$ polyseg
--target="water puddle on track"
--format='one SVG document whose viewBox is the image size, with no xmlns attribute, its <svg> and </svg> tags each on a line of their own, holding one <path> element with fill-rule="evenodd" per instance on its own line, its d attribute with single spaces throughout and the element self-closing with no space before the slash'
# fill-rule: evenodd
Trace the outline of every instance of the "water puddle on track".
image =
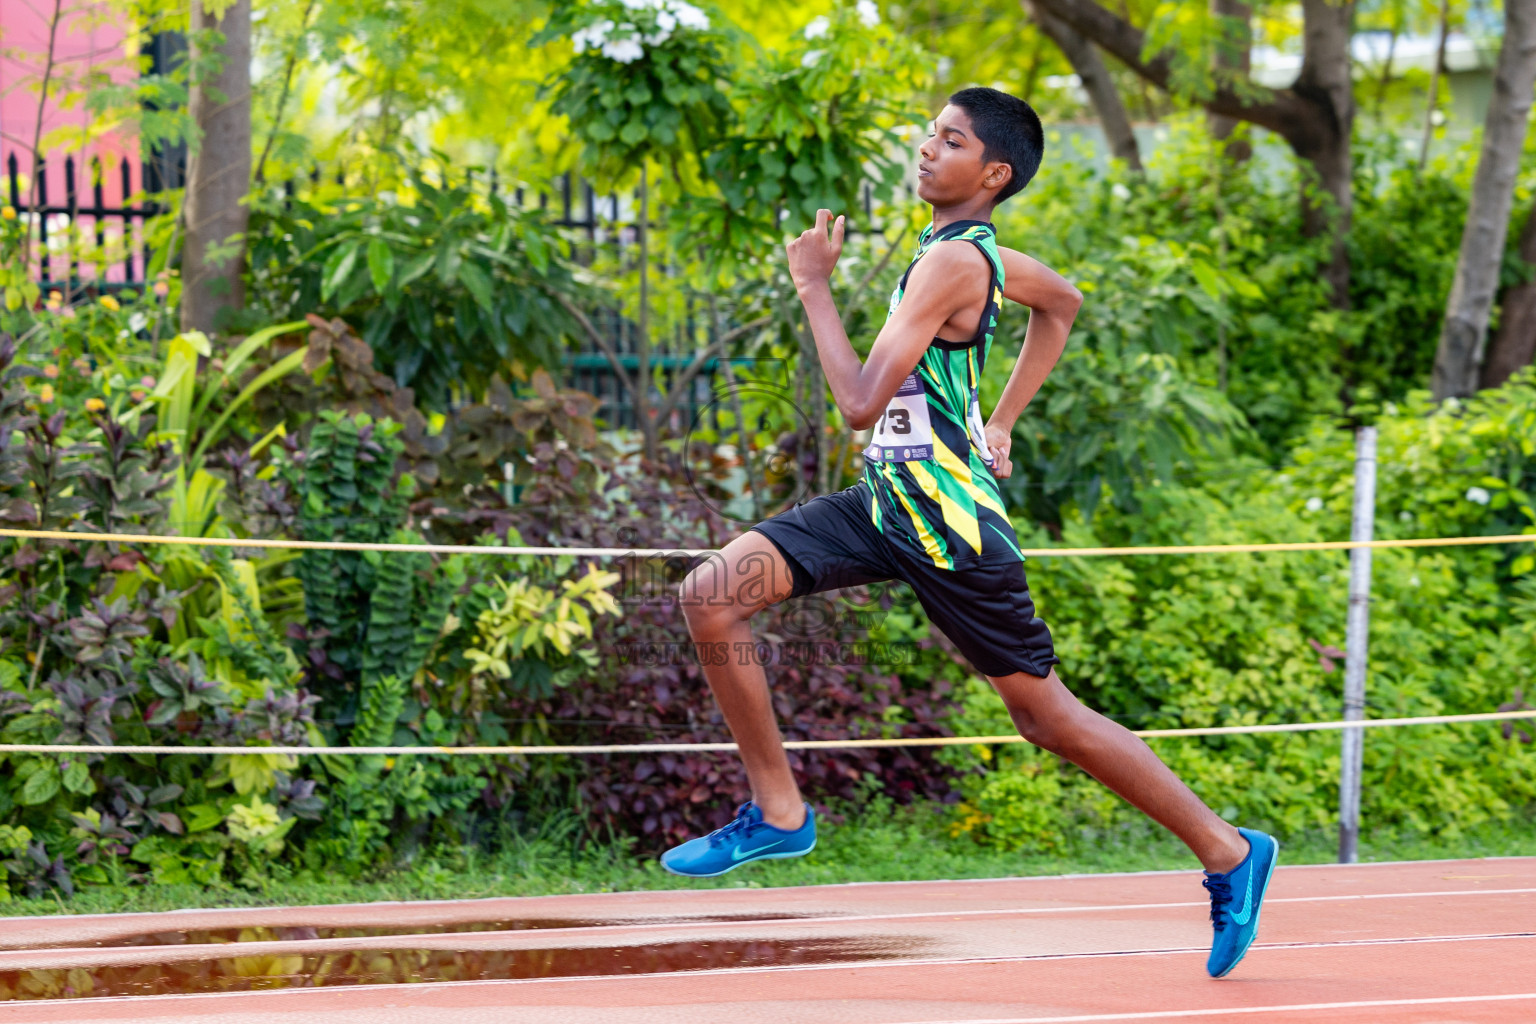
<svg viewBox="0 0 1536 1024">
<path fill-rule="evenodd" d="M 86 942 L 66 941 L 35 943 L 9 943 L 0 938 L 0 950 L 143 947 L 264 941 L 308 941 L 332 939 L 600 927 L 606 926 L 752 922 L 827 917 L 822 913 L 777 913 L 656 916 L 614 919 L 558 918 L 534 918 L 479 920 L 439 923 L 424 922 L 385 926 L 362 925 L 352 926 L 316 925 L 236 927 L 155 931 L 125 934 Z"/>
<path fill-rule="evenodd" d="M 715 940 L 644 945 L 516 950 L 459 950 L 379 949 L 282 956 L 237 956 L 153 964 L 0 971 L 0 1001 L 230 992 L 293 988 L 646 974 L 748 967 L 783 967 L 885 960 L 921 955 L 929 941 L 917 937 L 847 938 L 833 937 L 791 940 Z"/>
</svg>

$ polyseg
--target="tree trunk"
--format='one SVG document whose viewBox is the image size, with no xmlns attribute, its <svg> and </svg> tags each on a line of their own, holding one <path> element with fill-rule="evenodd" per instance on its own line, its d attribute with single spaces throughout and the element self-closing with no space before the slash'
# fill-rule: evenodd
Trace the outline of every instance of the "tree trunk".
<svg viewBox="0 0 1536 1024">
<path fill-rule="evenodd" d="M 645 457 L 654 463 L 658 457 L 657 432 L 660 426 L 652 419 L 650 398 L 651 378 L 649 332 L 649 198 L 647 170 L 642 163 L 640 178 L 637 228 L 639 245 L 639 306 L 637 319 L 636 348 L 637 364 L 635 378 L 634 404 L 638 426 L 641 432 Z"/>
<path fill-rule="evenodd" d="M 1072 27 L 1042 8 L 1032 0 L 1022 0 L 1024 7 L 1043 32 L 1051 38 L 1066 57 L 1082 81 L 1099 117 L 1113 158 L 1125 161 L 1131 170 L 1139 174 L 1143 169 L 1138 146 L 1121 96 L 1097 48 Z"/>
<path fill-rule="evenodd" d="M 1491 341 L 1482 367 L 1480 385 L 1484 388 L 1499 387 L 1518 370 L 1536 361 L 1536 279 L 1513 286 L 1506 292 L 1501 309 L 1500 326 Z M 1519 256 L 1527 265 L 1536 265 L 1536 206 L 1525 221 L 1518 245 Z"/>
<path fill-rule="evenodd" d="M 1430 145 L 1433 137 L 1434 115 L 1438 103 L 1439 81 L 1440 75 L 1445 65 L 1445 57 L 1449 28 L 1449 0 L 1441 0 L 1439 19 L 1438 42 L 1430 79 L 1420 153 L 1418 165 L 1421 170 L 1426 166 Z"/>
<path fill-rule="evenodd" d="M 1025 74 L 1022 97 L 1027 102 L 1031 100 L 1041 64 L 1045 37 L 1044 32 L 1036 34 Z"/>
<path fill-rule="evenodd" d="M 1536 1 L 1510 0 L 1505 9 L 1505 32 L 1494 73 L 1494 87 L 1485 122 L 1483 143 L 1441 337 L 1434 364 L 1431 389 L 1437 399 L 1471 394 L 1477 387 L 1489 314 L 1498 283 L 1512 201 L 1536 84 Z"/>
<path fill-rule="evenodd" d="M 1247 80 L 1251 71 L 1251 7 L 1240 0 L 1210 0 L 1210 13 L 1222 21 L 1222 37 L 1218 44 L 1214 64 L 1219 81 L 1234 82 Z M 1223 142 L 1231 137 L 1239 120 L 1226 114 L 1208 113 L 1208 126 L 1214 138 Z M 1241 163 L 1246 163 L 1252 156 L 1252 146 L 1244 140 L 1226 145 L 1225 150 L 1228 156 Z"/>
<path fill-rule="evenodd" d="M 1334 308 L 1350 309 L 1349 283 L 1350 271 L 1346 242 L 1352 219 L 1352 163 L 1350 143 L 1355 109 L 1350 48 L 1353 2 L 1336 6 L 1328 0 L 1303 0 L 1304 30 L 1304 56 L 1301 72 L 1291 89 L 1299 95 L 1314 99 L 1318 116 L 1327 119 L 1320 129 L 1303 130 L 1292 144 L 1297 153 L 1315 166 L 1324 192 L 1332 198 L 1335 210 L 1312 198 L 1303 184 L 1303 229 L 1308 238 L 1323 235 L 1333 226 L 1331 260 L 1324 274 L 1331 287 Z"/>
<path fill-rule="evenodd" d="M 1350 139 L 1354 110 L 1349 47 L 1353 0 L 1336 6 L 1327 0 L 1302 0 L 1305 23 L 1302 70 L 1291 88 L 1274 90 L 1246 82 L 1241 96 L 1233 86 L 1218 82 L 1212 94 L 1200 102 L 1209 111 L 1262 126 L 1284 137 L 1295 153 L 1316 169 L 1324 191 L 1331 195 L 1339 213 L 1327 277 L 1332 287 L 1332 302 L 1338 308 L 1349 308 L 1349 268 L 1345 243 L 1352 213 Z M 1171 90 L 1173 53 L 1165 50 L 1143 59 L 1145 33 L 1092 0 L 1033 0 L 1126 65 L 1140 77 L 1165 91 Z M 1303 225 L 1310 236 L 1325 233 L 1330 223 L 1319 203 L 1303 192 Z"/>
<path fill-rule="evenodd" d="M 1390 33 L 1386 57 L 1381 77 L 1378 81 L 1373 113 L 1376 118 L 1380 121 L 1386 91 L 1390 83 L 1395 50 L 1401 27 L 1399 23 L 1395 20 Z"/>
<path fill-rule="evenodd" d="M 243 307 L 243 272 L 248 211 L 243 202 L 249 192 L 252 161 L 251 115 L 250 110 L 251 0 L 236 0 L 219 19 L 212 16 L 201 1 L 193 4 L 192 33 L 213 29 L 224 35 L 221 71 L 192 84 L 188 110 L 202 134 L 185 195 L 186 239 L 182 260 L 181 329 L 211 332 L 222 325 L 221 313 Z M 195 52 L 198 40 L 193 39 L 193 63 L 207 58 Z"/>
</svg>

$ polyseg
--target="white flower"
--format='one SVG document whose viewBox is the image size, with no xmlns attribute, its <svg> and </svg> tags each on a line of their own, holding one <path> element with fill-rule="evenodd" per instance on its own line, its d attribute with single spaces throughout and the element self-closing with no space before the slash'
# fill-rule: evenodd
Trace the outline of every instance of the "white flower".
<svg viewBox="0 0 1536 1024">
<path fill-rule="evenodd" d="M 1410 578 L 1409 582 L 1412 587 L 1418 587 L 1422 584 L 1420 579 L 1416 574 Z"/>
<path fill-rule="evenodd" d="M 1117 200 L 1122 202 L 1128 200 L 1132 194 L 1130 190 L 1122 183 L 1116 182 L 1111 189 L 1112 196 Z"/>
<path fill-rule="evenodd" d="M 577 31 L 572 37 L 572 43 L 577 53 L 583 52 L 588 48 L 597 49 L 601 47 L 607 42 L 608 34 L 616 27 L 613 21 L 605 19 Z"/>
<path fill-rule="evenodd" d="M 809 67 L 818 61 L 826 52 L 821 49 L 815 49 L 807 52 L 803 57 L 801 62 L 803 67 Z"/>
<path fill-rule="evenodd" d="M 603 54 L 613 60 L 627 64 L 639 59 L 644 56 L 644 49 L 638 40 L 626 38 L 607 42 L 602 47 Z"/>
<path fill-rule="evenodd" d="M 1489 504 L 1491 497 L 1490 492 L 1481 487 L 1473 486 L 1468 489 L 1465 496 L 1466 500 L 1481 505 L 1485 506 Z"/>
<path fill-rule="evenodd" d="M 678 18 L 669 11 L 663 10 L 657 14 L 657 24 L 660 31 L 669 35 L 678 26 Z"/>
<path fill-rule="evenodd" d="M 1320 497 L 1315 496 L 1308 499 L 1305 506 L 1307 510 L 1313 512 L 1320 511 L 1324 506 L 1324 500 Z"/>
<path fill-rule="evenodd" d="M 826 34 L 829 28 L 829 19 L 824 16 L 817 16 L 806 25 L 803 34 L 808 41 L 820 38 Z"/>
<path fill-rule="evenodd" d="M 674 5 L 674 10 L 679 24 L 684 28 L 699 31 L 707 30 L 710 26 L 708 17 L 702 9 L 685 2 L 681 2 Z"/>
<path fill-rule="evenodd" d="M 1412 513 L 1406 510 L 1402 510 L 1399 514 L 1400 521 L 1405 522 L 1411 522 L 1414 517 Z"/>
<path fill-rule="evenodd" d="M 874 0 L 858 0 L 856 7 L 857 15 L 866 27 L 872 27 L 879 24 L 881 19 L 879 9 Z"/>
</svg>

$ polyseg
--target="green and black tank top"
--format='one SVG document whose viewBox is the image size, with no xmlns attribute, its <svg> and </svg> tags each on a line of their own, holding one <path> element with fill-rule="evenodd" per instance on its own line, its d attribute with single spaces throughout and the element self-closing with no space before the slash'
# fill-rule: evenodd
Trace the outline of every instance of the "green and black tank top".
<svg viewBox="0 0 1536 1024">
<path fill-rule="evenodd" d="M 887 318 L 899 307 L 912 268 L 934 243 L 950 240 L 969 240 L 981 249 L 991 268 L 989 296 L 975 335 L 966 342 L 934 338 L 877 423 L 865 456 L 864 479 L 872 493 L 872 522 L 890 542 L 945 569 L 1023 561 L 1016 533 L 1005 511 L 987 447 L 978 402 L 978 383 L 993 341 L 1002 300 L 1004 273 L 991 223 L 964 220 L 935 231 L 930 223 L 920 236 L 917 253 L 892 294 Z"/>
</svg>

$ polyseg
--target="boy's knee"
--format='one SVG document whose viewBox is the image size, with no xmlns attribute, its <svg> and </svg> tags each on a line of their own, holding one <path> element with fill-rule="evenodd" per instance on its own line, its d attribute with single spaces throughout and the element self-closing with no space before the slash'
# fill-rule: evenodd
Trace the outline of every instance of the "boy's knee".
<svg viewBox="0 0 1536 1024">
<path fill-rule="evenodd" d="M 685 618 L 690 627 L 695 629 L 729 621 L 731 609 L 729 604 L 718 599 L 716 593 L 718 577 L 708 565 L 691 571 L 678 587 L 678 599 Z"/>
<path fill-rule="evenodd" d="M 1021 737 L 1036 746 L 1055 754 L 1070 758 L 1077 745 L 1077 731 L 1071 717 L 1046 713 L 1041 715 L 1036 708 L 1009 707 L 1010 715 Z"/>
<path fill-rule="evenodd" d="M 1012 710 L 1010 716 L 1021 737 L 1030 743 L 1043 749 L 1052 750 L 1052 744 L 1055 739 L 1055 732 L 1031 715 Z"/>
</svg>

